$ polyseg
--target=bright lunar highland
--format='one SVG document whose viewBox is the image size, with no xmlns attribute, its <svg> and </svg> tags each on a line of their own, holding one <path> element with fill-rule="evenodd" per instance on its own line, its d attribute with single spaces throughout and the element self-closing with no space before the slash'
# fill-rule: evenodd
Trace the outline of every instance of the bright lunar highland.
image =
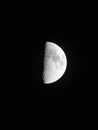
<svg viewBox="0 0 98 130">
<path fill-rule="evenodd" d="M 66 56 L 64 52 L 61 48 L 61 46 L 60 48 L 57 44 L 50 42 L 46 42 L 45 47 L 44 63 L 43 76 L 43 78 L 44 84 L 48 84 L 53 83 L 60 79 L 63 75 L 65 72 L 67 65 L 67 60 Z"/>
</svg>

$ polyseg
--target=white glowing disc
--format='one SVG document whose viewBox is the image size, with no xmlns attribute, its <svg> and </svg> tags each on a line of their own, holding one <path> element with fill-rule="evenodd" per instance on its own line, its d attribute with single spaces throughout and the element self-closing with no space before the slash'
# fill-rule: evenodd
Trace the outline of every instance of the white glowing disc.
<svg viewBox="0 0 98 130">
<path fill-rule="evenodd" d="M 65 72 L 67 65 L 67 60 L 66 56 L 64 52 L 59 46 L 54 43 L 50 42 L 46 42 L 45 51 L 44 65 L 43 76 L 43 80 L 45 84 L 49 84 L 55 82 L 61 78 Z"/>
</svg>

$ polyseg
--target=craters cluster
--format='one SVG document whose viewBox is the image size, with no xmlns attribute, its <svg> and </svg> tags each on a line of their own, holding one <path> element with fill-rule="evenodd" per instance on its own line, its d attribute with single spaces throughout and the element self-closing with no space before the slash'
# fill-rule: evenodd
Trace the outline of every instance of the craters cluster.
<svg viewBox="0 0 98 130">
<path fill-rule="evenodd" d="M 46 60 L 49 61 L 51 60 L 55 65 L 56 67 L 56 69 L 62 70 L 65 65 L 64 58 L 64 54 L 63 56 L 59 53 L 57 53 L 57 50 L 52 49 L 48 49 L 45 54 Z"/>
</svg>

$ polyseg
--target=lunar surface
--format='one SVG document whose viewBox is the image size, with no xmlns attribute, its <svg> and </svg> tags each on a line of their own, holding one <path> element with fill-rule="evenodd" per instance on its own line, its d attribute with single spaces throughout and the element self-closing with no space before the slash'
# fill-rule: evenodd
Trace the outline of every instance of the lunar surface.
<svg viewBox="0 0 98 130">
<path fill-rule="evenodd" d="M 50 42 L 46 42 L 45 49 L 44 64 L 43 76 L 43 80 L 45 84 L 49 84 L 55 82 L 61 78 L 65 72 L 67 65 L 67 60 L 66 56 L 64 52 L 57 44 Z"/>
</svg>

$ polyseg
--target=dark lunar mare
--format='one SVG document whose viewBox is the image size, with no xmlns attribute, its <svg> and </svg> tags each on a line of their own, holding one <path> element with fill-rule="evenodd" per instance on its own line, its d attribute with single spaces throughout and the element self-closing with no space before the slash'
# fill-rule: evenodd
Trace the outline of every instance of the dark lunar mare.
<svg viewBox="0 0 98 130">
<path fill-rule="evenodd" d="M 58 55 L 56 50 L 52 49 L 48 49 L 47 51 L 46 49 L 46 55 L 45 53 L 46 59 L 52 59 L 52 60 L 55 64 L 58 68 L 57 63 L 57 62 L 61 65 L 59 66 L 63 66 L 65 63 L 64 62 L 59 55 Z"/>
</svg>

